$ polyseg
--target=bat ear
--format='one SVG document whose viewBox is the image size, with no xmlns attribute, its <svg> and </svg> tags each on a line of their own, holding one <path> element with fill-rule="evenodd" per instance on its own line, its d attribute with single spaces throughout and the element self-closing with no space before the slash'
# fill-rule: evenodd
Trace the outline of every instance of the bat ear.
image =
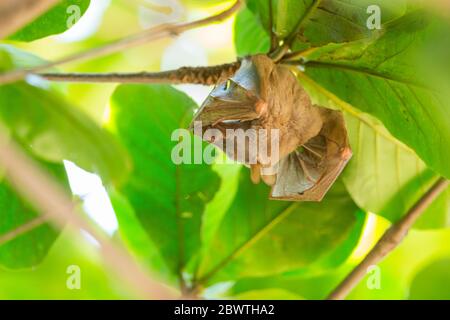
<svg viewBox="0 0 450 320">
<path fill-rule="evenodd" d="M 347 133 L 343 117 L 341 112 L 322 108 L 320 108 L 324 124 L 318 135 L 280 161 L 278 171 L 276 183 L 272 188 L 270 199 L 304 201 L 321 201 L 329 189 L 335 181 L 351 157 L 352 153 L 349 145 Z"/>
<path fill-rule="evenodd" d="M 268 101 L 270 81 L 270 76 L 276 65 L 274 63 L 270 58 L 264 55 L 254 55 L 256 56 L 251 56 L 242 60 L 240 69 L 236 73 L 231 79 L 249 92 L 253 94 L 260 99 L 264 101 Z"/>
</svg>

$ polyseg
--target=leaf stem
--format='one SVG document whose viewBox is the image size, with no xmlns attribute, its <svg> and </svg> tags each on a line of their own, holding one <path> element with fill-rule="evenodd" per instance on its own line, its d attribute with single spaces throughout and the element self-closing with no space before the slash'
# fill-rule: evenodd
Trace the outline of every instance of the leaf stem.
<svg viewBox="0 0 450 320">
<path fill-rule="evenodd" d="M 27 69 L 22 69 L 11 71 L 6 73 L 0 74 L 0 84 L 10 83 L 21 80 L 30 74 L 37 73 L 49 69 L 53 67 L 71 62 L 91 59 L 114 53 L 135 46 L 144 44 L 148 42 L 170 36 L 175 36 L 186 31 L 213 23 L 223 21 L 239 10 L 244 0 L 237 0 L 230 8 L 218 14 L 202 19 L 186 23 L 174 24 L 163 24 L 149 29 L 137 34 L 112 42 L 108 44 L 72 55 L 59 60 Z"/>
<path fill-rule="evenodd" d="M 248 239 L 236 248 L 233 251 L 210 270 L 207 273 L 200 277 L 196 274 L 195 279 L 198 279 L 194 284 L 193 288 L 193 292 L 198 292 L 205 283 L 209 280 L 219 271 L 229 263 L 249 248 L 271 230 L 282 221 L 286 218 L 297 208 L 298 208 L 299 202 L 294 202 L 288 206 L 265 225 L 264 225 L 255 233 Z M 200 271 L 197 269 L 196 273 L 198 273 Z"/>
<path fill-rule="evenodd" d="M 343 300 L 351 291 L 364 277 L 369 267 L 375 265 L 381 261 L 384 257 L 398 246 L 407 234 L 409 230 L 426 209 L 436 198 L 442 192 L 446 189 L 449 184 L 448 180 L 444 178 L 440 178 L 429 190 L 426 194 L 422 196 L 408 212 L 396 223 L 391 226 L 383 235 L 363 260 L 353 270 L 333 291 L 328 297 L 329 300 Z"/>
<path fill-rule="evenodd" d="M 0 235 L 0 246 L 1 246 L 11 241 L 32 230 L 42 225 L 47 221 L 47 217 L 43 215 L 41 215 L 18 227 L 2 235 Z"/>
<path fill-rule="evenodd" d="M 271 44 L 270 53 L 274 52 L 277 49 L 278 45 L 278 38 L 274 31 L 273 6 L 273 0 L 267 0 L 269 4 L 269 22 L 270 38 Z"/>
</svg>

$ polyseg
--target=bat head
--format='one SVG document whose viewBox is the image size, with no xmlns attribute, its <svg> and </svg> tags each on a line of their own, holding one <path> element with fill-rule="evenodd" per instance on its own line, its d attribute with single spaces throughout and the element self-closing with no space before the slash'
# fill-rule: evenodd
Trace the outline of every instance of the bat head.
<svg viewBox="0 0 450 320">
<path fill-rule="evenodd" d="M 247 58 L 242 61 L 239 69 L 232 77 L 221 82 L 215 87 L 204 102 L 194 118 L 194 122 L 201 122 L 203 127 L 213 127 L 219 124 L 226 127 L 237 126 L 242 123 L 260 118 L 267 112 L 267 104 L 264 99 L 263 95 L 261 73 L 258 67 L 251 58 Z"/>
</svg>

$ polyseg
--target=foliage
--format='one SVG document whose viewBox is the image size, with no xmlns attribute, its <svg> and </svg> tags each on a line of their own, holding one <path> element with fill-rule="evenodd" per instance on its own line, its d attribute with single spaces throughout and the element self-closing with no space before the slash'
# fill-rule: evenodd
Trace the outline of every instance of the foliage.
<svg viewBox="0 0 450 320">
<path fill-rule="evenodd" d="M 282 43 L 292 40 L 292 49 L 300 52 L 288 64 L 315 102 L 323 106 L 343 111 L 354 156 L 346 169 L 321 203 L 280 202 L 267 200 L 268 188 L 262 184 L 252 185 L 247 169 L 235 164 L 174 164 L 171 159 L 172 148 L 179 142 L 171 139 L 173 130 L 188 127 L 198 104 L 178 88 L 167 85 L 123 85 L 108 88 L 52 85 L 33 76 L 21 82 L 0 86 L 0 128 L 21 145 L 30 157 L 47 169 L 67 187 L 63 161 L 68 160 L 87 171 L 97 174 L 107 188 L 119 224 L 118 237 L 144 266 L 172 285 L 182 289 L 199 289 L 205 296 L 227 282 L 230 286 L 223 296 L 247 299 L 257 298 L 322 299 L 355 263 L 355 251 L 368 249 L 364 234 L 374 231 L 367 218 L 368 211 L 395 223 L 417 201 L 440 176 L 450 178 L 450 119 L 448 65 L 449 42 L 435 48 L 431 46 L 450 26 L 442 17 L 408 1 L 360 0 L 273 0 L 272 13 L 267 0 L 246 0 L 246 6 L 237 15 L 234 26 L 234 39 L 237 57 L 269 52 L 271 30 Z M 395 257 L 382 264 L 387 287 L 378 296 L 359 286 L 351 298 L 408 298 L 404 293 L 411 284 L 411 298 L 449 298 L 441 279 L 448 281 L 448 260 L 443 253 L 448 249 L 448 230 L 428 232 L 414 231 L 415 238 L 403 248 L 403 256 L 419 247 L 426 252 L 418 239 L 430 246 L 439 243 L 432 251 L 443 261 L 434 262 L 432 252 L 426 258 L 429 265 L 417 273 L 423 267 L 416 258 L 407 277 L 397 280 L 396 266 L 400 258 Z M 4 71 L 43 64 L 44 60 L 20 48 L 34 48 L 21 42 L 47 43 L 45 37 L 67 31 L 67 7 L 78 4 L 83 15 L 91 1 L 66 1 L 62 2 L 9 38 L 8 45 L 0 44 L 0 70 Z M 40 265 L 56 240 L 58 245 L 37 274 L 45 279 L 67 259 L 61 244 L 67 238 L 57 239 L 59 233 L 46 223 L 7 243 L 0 243 L 0 266 L 9 269 L 31 268 Z M 7 181 L 0 181 L 0 237 L 38 216 L 32 207 L 21 199 Z M 414 227 L 418 229 L 436 229 L 448 227 L 450 219 L 450 188 L 435 200 Z M 104 127 L 86 114 L 102 113 L 104 105 L 84 105 L 87 100 L 77 95 L 84 88 L 109 99 Z M 88 66 L 99 71 L 109 68 L 137 68 L 130 57 L 116 56 L 78 67 L 83 70 Z M 87 268 L 102 279 L 101 293 L 89 291 L 85 297 L 117 297 L 116 292 L 108 292 L 103 272 L 86 257 L 80 257 Z M 381 30 L 371 30 L 366 27 L 368 5 L 379 5 L 382 13 Z M 9 271 L 1 271 L 0 285 L 10 289 L 17 277 L 8 278 Z M 192 153 L 206 145 L 191 135 Z M 146 54 L 134 52 L 139 64 L 149 66 Z M 113 3 L 110 21 L 116 22 L 118 5 Z M 88 42 L 103 41 L 101 33 Z M 33 277 L 31 271 L 22 271 L 26 277 Z M 196 9 L 204 4 L 193 0 Z M 435 286 L 443 289 L 433 293 Z"/>
</svg>

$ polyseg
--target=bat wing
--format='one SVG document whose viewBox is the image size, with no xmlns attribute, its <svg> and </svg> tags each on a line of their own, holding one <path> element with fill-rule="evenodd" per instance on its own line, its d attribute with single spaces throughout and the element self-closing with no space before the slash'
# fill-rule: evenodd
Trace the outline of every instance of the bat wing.
<svg viewBox="0 0 450 320">
<path fill-rule="evenodd" d="M 341 112 L 325 109 L 321 110 L 324 121 L 324 125 L 318 135 L 290 154 L 279 162 L 276 181 L 272 188 L 270 197 L 271 199 L 297 201 L 321 201 L 327 192 L 339 175 L 351 157 L 352 153 L 349 145 L 347 132 L 345 126 L 344 120 Z"/>
</svg>

